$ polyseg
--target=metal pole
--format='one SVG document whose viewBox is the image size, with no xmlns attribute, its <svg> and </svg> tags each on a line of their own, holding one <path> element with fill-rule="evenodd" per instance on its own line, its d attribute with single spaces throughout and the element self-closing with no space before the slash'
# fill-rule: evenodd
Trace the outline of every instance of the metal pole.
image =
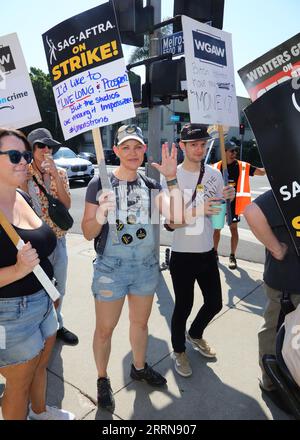
<svg viewBox="0 0 300 440">
<path fill-rule="evenodd" d="M 154 106 L 149 108 L 148 117 L 148 164 L 146 168 L 146 175 L 153 178 L 159 182 L 161 174 L 150 165 L 151 162 L 159 162 L 161 153 L 161 106 Z M 159 30 L 155 30 L 154 33 L 150 34 L 150 56 L 154 56 L 159 55 L 159 38 L 160 34 Z M 160 23 L 161 19 L 161 0 L 147 0 L 147 4 L 154 7 L 154 24 Z M 154 228 L 155 240 L 155 246 L 158 257 L 159 255 L 160 235 L 159 225 Z"/>
<path fill-rule="evenodd" d="M 241 135 L 240 138 L 240 161 L 242 161 L 243 148 L 244 136 L 245 135 Z"/>
</svg>

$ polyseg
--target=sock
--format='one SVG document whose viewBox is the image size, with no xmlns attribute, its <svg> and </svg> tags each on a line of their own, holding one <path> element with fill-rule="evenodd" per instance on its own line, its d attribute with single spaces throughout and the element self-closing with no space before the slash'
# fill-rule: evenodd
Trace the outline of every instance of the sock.
<svg viewBox="0 0 300 440">
<path fill-rule="evenodd" d="M 133 365 L 136 371 L 143 371 L 145 367 L 145 366 L 142 368 L 136 368 L 134 364 Z"/>
</svg>

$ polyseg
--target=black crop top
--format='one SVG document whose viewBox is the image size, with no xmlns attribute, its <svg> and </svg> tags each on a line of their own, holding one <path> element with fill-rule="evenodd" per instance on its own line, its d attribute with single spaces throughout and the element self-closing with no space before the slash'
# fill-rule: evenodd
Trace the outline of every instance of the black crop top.
<svg viewBox="0 0 300 440">
<path fill-rule="evenodd" d="M 51 280 L 53 276 L 53 269 L 51 264 L 47 257 L 52 253 L 56 246 L 56 236 L 49 226 L 44 221 L 39 228 L 33 230 L 23 229 L 14 226 L 16 231 L 26 244 L 30 240 L 32 247 L 36 249 L 40 260 L 40 265 Z M 0 288 L 0 298 L 10 298 L 30 295 L 35 293 L 42 289 L 42 286 L 33 272 L 23 278 Z M 15 264 L 17 260 L 16 256 L 18 251 L 1 226 L 0 227 L 0 268 L 10 266 Z"/>
</svg>

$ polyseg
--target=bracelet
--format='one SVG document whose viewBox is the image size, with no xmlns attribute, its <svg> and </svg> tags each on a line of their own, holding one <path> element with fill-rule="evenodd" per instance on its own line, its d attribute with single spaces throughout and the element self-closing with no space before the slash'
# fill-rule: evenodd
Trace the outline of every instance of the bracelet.
<svg viewBox="0 0 300 440">
<path fill-rule="evenodd" d="M 173 179 L 169 181 L 166 181 L 168 187 L 169 186 L 173 186 L 177 184 L 178 182 L 177 178 Z"/>
</svg>

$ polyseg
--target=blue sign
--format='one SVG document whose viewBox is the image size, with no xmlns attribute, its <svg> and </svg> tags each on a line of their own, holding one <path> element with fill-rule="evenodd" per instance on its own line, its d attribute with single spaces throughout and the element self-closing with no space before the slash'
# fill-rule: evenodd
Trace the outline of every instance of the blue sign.
<svg viewBox="0 0 300 440">
<path fill-rule="evenodd" d="M 170 121 L 175 122 L 180 122 L 180 116 L 178 115 L 171 115 L 170 117 Z"/>
<path fill-rule="evenodd" d="M 220 66 L 227 66 L 227 62 L 226 49 L 225 41 L 203 33 L 199 32 L 193 31 L 194 53 L 195 57 L 213 64 Z"/>
<path fill-rule="evenodd" d="M 183 32 L 179 32 L 172 34 L 165 37 L 161 39 L 161 54 L 173 53 L 171 54 L 173 55 L 180 55 L 184 53 L 184 45 Z"/>
</svg>

